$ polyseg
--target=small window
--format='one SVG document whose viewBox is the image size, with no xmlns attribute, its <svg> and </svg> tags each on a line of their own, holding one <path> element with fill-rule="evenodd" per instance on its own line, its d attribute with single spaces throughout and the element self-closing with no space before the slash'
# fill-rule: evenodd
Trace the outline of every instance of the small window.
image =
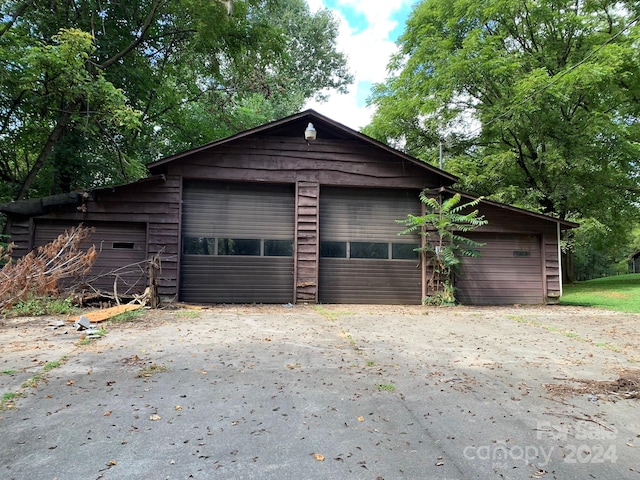
<svg viewBox="0 0 640 480">
<path fill-rule="evenodd" d="M 261 240 L 257 239 L 218 239 L 218 255 L 231 255 L 254 256 L 260 256 L 260 252 Z"/>
<path fill-rule="evenodd" d="M 328 241 L 323 241 L 320 245 L 320 256 L 326 258 L 346 258 L 346 242 Z"/>
<path fill-rule="evenodd" d="M 113 242 L 112 247 L 114 249 L 133 249 L 134 247 L 134 242 Z"/>
<path fill-rule="evenodd" d="M 191 237 L 185 237 L 183 240 L 183 253 L 187 255 L 215 255 L 215 238 Z"/>
<path fill-rule="evenodd" d="M 392 246 L 392 258 L 399 260 L 415 260 L 419 259 L 419 253 L 415 250 L 419 248 L 419 244 L 407 244 L 394 243 Z"/>
<path fill-rule="evenodd" d="M 350 242 L 350 258 L 359 258 L 382 259 L 389 259 L 388 250 L 388 243 L 360 242 Z"/>
<path fill-rule="evenodd" d="M 513 256 L 516 257 L 529 257 L 530 255 L 530 251 L 513 251 Z"/>
<path fill-rule="evenodd" d="M 286 257 L 293 256 L 293 244 L 292 240 L 264 240 L 264 256 L 281 256 Z"/>
</svg>

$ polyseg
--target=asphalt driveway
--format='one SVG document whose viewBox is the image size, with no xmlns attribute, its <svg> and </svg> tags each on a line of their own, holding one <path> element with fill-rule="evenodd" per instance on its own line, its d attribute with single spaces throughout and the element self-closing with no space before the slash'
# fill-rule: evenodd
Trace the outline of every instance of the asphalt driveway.
<svg viewBox="0 0 640 480">
<path fill-rule="evenodd" d="M 0 412 L 0 478 L 13 479 L 424 479 L 640 479 L 640 399 L 634 397 L 634 380 L 640 368 L 640 316 L 576 308 L 471 308 L 340 306 L 247 306 L 151 311 L 133 322 L 104 324 L 105 336 L 83 343 L 74 328 L 45 329 L 53 319 L 5 319 L 0 327 L 0 391 L 5 409 Z"/>
</svg>

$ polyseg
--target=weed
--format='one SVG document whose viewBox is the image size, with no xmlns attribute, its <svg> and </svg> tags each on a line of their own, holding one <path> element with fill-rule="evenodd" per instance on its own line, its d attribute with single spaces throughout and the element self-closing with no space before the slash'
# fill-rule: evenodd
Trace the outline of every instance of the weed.
<svg viewBox="0 0 640 480">
<path fill-rule="evenodd" d="M 18 316 L 40 316 L 49 314 L 52 315 L 64 315 L 70 313 L 75 309 L 70 298 L 65 299 L 61 298 L 42 296 L 31 296 L 26 299 L 18 302 L 11 308 L 11 312 Z"/>
<path fill-rule="evenodd" d="M 107 331 L 106 329 L 102 328 L 90 336 L 87 336 L 78 342 L 78 345 L 84 346 L 88 345 L 93 342 L 92 341 L 100 338 L 105 335 L 106 335 Z"/>
<path fill-rule="evenodd" d="M 619 352 L 623 350 L 620 347 L 606 342 L 595 342 L 591 339 L 580 336 L 578 333 L 562 329 L 533 320 L 528 320 L 522 317 L 508 315 L 507 318 L 522 323 L 541 328 L 549 332 L 558 333 L 566 337 L 582 342 L 589 343 L 597 347 L 604 348 L 614 352 Z"/>
<path fill-rule="evenodd" d="M 350 315 L 353 313 L 346 311 L 330 310 L 321 305 L 315 305 L 314 307 L 315 311 L 326 318 L 330 321 L 335 321 L 341 316 L 345 316 Z"/>
<path fill-rule="evenodd" d="M 64 363 L 66 362 L 66 356 L 62 356 L 59 361 L 54 361 L 46 363 L 43 368 L 43 372 L 48 372 L 54 369 L 59 367 Z"/>
<path fill-rule="evenodd" d="M 110 322 L 117 323 L 122 323 L 132 321 L 143 315 L 145 313 L 141 308 L 136 310 L 129 310 L 116 315 L 110 319 Z"/>
<path fill-rule="evenodd" d="M 366 365 L 369 367 L 371 367 L 375 366 L 375 362 L 371 360 L 370 360 L 366 362 Z"/>
<path fill-rule="evenodd" d="M 621 352 L 622 350 L 621 348 L 616 345 L 608 343 L 609 342 L 597 342 L 593 344 L 598 347 L 604 348 L 611 351 L 616 352 Z"/>
<path fill-rule="evenodd" d="M 153 363 L 145 367 L 140 370 L 137 376 L 139 378 L 143 378 L 150 377 L 154 374 L 159 373 L 168 372 L 169 368 L 164 365 L 160 364 L 155 364 Z"/>
<path fill-rule="evenodd" d="M 22 388 L 35 388 L 37 387 L 39 383 L 43 378 L 42 374 L 37 374 L 30 378 L 21 385 Z"/>
<path fill-rule="evenodd" d="M 186 318 L 195 318 L 199 317 L 200 312 L 193 310 L 185 310 L 176 313 L 176 316 Z"/>
<path fill-rule="evenodd" d="M 391 384 L 376 384 L 378 391 L 386 391 L 391 392 L 396 390 L 396 389 L 395 385 Z"/>
<path fill-rule="evenodd" d="M 14 375 L 16 372 L 16 370 L 12 369 L 5 369 L 7 370 L 0 371 L 0 374 L 9 375 Z"/>
<path fill-rule="evenodd" d="M 351 334 L 346 331 L 343 329 L 342 328 L 342 333 L 348 341 L 350 345 L 355 347 L 356 345 L 356 343 Z"/>
<path fill-rule="evenodd" d="M 18 398 L 24 397 L 26 395 L 21 392 L 9 392 L 2 395 L 0 399 L 0 411 L 4 411 L 4 410 L 13 408 L 13 402 Z"/>
</svg>

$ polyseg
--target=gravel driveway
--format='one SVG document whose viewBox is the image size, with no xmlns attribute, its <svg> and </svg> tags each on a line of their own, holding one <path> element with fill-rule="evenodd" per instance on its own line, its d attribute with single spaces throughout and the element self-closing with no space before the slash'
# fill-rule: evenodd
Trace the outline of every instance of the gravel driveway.
<svg viewBox="0 0 640 480">
<path fill-rule="evenodd" d="M 82 342 L 74 328 L 45 329 L 52 318 L 5 319 L 0 326 L 0 392 L 5 396 L 0 414 L 0 477 L 8 479 L 412 479 L 640 479 L 640 423 L 638 391 L 640 364 L 640 316 L 573 307 L 497 308 L 325 305 L 321 306 L 239 306 L 149 311 L 133 322 L 101 324 L 108 331 L 100 339 Z"/>
</svg>

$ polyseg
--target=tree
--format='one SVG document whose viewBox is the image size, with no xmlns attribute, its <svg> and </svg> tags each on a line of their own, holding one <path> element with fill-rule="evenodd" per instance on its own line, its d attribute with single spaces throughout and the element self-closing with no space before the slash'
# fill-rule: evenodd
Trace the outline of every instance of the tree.
<svg viewBox="0 0 640 480">
<path fill-rule="evenodd" d="M 484 216 L 480 216 L 478 210 L 469 210 L 476 207 L 481 201 L 482 197 L 461 205 L 461 195 L 457 193 L 448 198 L 444 198 L 440 195 L 436 197 L 430 195 L 428 191 L 421 191 L 420 200 L 426 205 L 426 214 L 419 216 L 409 214 L 405 220 L 398 220 L 407 227 L 400 234 L 419 234 L 426 237 L 426 243 L 417 251 L 421 252 L 431 274 L 428 285 L 436 293 L 423 301 L 428 303 L 443 304 L 455 304 L 455 286 L 454 276 L 461 269 L 461 257 L 478 257 L 479 253 L 477 249 L 484 245 L 461 235 L 488 223 Z"/>
<path fill-rule="evenodd" d="M 305 0 L 129 0 L 118 2 L 107 0 L 68 0 L 24 1 L 0 0 L 0 145 L 0 201 L 51 194 L 133 180 L 145 174 L 144 165 L 150 161 L 298 111 L 307 99 L 319 96 L 324 88 L 344 89 L 352 80 L 344 56 L 336 51 L 337 23 L 326 9 L 311 14 Z"/>
<path fill-rule="evenodd" d="M 399 41 L 400 50 L 389 65 L 393 75 L 383 84 L 376 86 L 370 100 L 378 109 L 366 132 L 379 139 L 404 146 L 408 152 L 433 163 L 439 139 L 444 137 L 449 150 L 445 168 L 461 177 L 461 189 L 564 219 L 598 222 L 607 228 L 601 229 L 612 248 L 625 244 L 629 225 L 637 224 L 640 186 L 637 171 L 640 154 L 640 54 L 637 48 L 640 37 L 638 2 L 609 0 L 425 0 L 416 6 Z"/>
</svg>

